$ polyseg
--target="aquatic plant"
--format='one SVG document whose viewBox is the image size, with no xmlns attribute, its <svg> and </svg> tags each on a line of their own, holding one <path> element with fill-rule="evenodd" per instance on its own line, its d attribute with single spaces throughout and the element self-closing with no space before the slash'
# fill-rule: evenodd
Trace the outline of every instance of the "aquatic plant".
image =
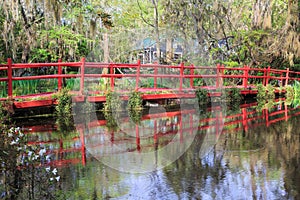
<svg viewBox="0 0 300 200">
<path fill-rule="evenodd" d="M 208 96 L 208 91 L 206 89 L 198 88 L 196 90 L 196 96 L 198 100 L 198 103 L 201 104 L 205 104 L 209 103 L 209 99 L 210 100 Z"/>
<path fill-rule="evenodd" d="M 257 87 L 258 93 L 256 98 L 261 101 L 262 100 L 270 100 L 275 98 L 275 90 L 274 86 L 273 86 L 269 84 L 266 86 L 262 86 L 264 85 L 261 84 L 257 85 Z"/>
<path fill-rule="evenodd" d="M 103 110 L 104 116 L 107 121 L 107 124 L 106 124 L 109 129 L 116 129 L 118 124 L 117 123 L 116 119 L 120 116 L 121 106 L 122 102 L 120 98 L 117 93 L 112 91 L 108 91 L 106 94 L 106 103 L 105 101 Z"/>
<path fill-rule="evenodd" d="M 294 88 L 292 86 L 288 85 L 284 87 L 285 91 L 286 91 L 285 95 L 286 99 L 293 99 L 295 95 Z"/>
<path fill-rule="evenodd" d="M 300 82 L 296 81 L 295 81 L 293 86 L 294 96 L 293 101 L 292 103 L 293 107 L 298 107 L 300 104 Z"/>
<path fill-rule="evenodd" d="M 72 116 L 72 99 L 71 94 L 70 94 L 68 89 L 67 88 L 63 88 L 65 89 L 60 90 L 56 96 L 57 100 L 57 104 L 55 108 L 55 112 L 57 119 L 57 121 L 58 129 L 63 132 L 69 131 L 74 129 L 74 124 Z"/>
<path fill-rule="evenodd" d="M 300 82 L 296 81 L 295 82 L 293 86 L 294 94 L 295 98 L 300 99 Z"/>
<path fill-rule="evenodd" d="M 242 100 L 242 96 L 239 88 L 231 88 L 230 91 L 230 96 L 231 102 L 240 102 Z"/>
<path fill-rule="evenodd" d="M 142 97 L 142 93 L 137 91 L 132 91 L 131 93 L 130 91 L 128 102 L 127 109 L 130 110 L 141 110 L 142 108 L 142 104 L 143 100 Z"/>
<path fill-rule="evenodd" d="M 130 118 L 133 122 L 137 124 L 141 121 L 142 115 L 142 108 L 143 110 L 142 102 L 143 104 L 142 94 L 140 92 L 136 91 L 132 91 L 129 95 L 129 97 L 127 107 L 128 113 Z"/>
</svg>

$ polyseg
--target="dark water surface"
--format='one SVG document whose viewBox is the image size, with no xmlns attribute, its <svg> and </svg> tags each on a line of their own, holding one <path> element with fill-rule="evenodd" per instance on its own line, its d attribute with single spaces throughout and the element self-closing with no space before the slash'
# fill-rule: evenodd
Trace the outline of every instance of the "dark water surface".
<svg viewBox="0 0 300 200">
<path fill-rule="evenodd" d="M 181 112 L 172 111 L 168 113 L 149 114 L 144 116 L 140 124 L 136 124 L 124 118 L 117 129 L 106 128 L 106 120 L 96 120 L 76 126 L 77 131 L 67 134 L 62 134 L 56 131 L 54 125 L 44 123 L 39 126 L 26 125 L 25 129 L 30 129 L 29 133 L 32 141 L 38 141 L 37 145 L 46 145 L 51 149 L 53 158 L 58 166 L 61 177 L 61 185 L 66 199 L 229 199 L 300 199 L 300 108 L 293 108 L 281 102 L 268 109 L 259 109 L 254 105 L 245 105 L 238 109 L 232 110 L 228 108 L 216 107 L 208 109 L 201 109 L 201 113 L 196 113 L 192 109 Z"/>
</svg>

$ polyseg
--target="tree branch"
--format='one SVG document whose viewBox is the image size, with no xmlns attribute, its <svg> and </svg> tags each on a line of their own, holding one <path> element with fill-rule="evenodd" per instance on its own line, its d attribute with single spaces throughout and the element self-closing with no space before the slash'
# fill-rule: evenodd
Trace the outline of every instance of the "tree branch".
<svg viewBox="0 0 300 200">
<path fill-rule="evenodd" d="M 150 26 L 154 28 L 155 26 L 147 21 L 144 17 L 143 14 L 143 10 L 139 2 L 139 0 L 137 0 L 137 3 L 140 10 L 140 15 L 142 19 L 144 22 L 145 23 Z"/>
</svg>

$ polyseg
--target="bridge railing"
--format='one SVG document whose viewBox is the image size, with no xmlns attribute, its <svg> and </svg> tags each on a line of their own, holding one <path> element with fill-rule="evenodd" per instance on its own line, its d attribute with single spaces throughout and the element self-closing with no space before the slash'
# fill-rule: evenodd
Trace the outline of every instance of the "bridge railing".
<svg viewBox="0 0 300 200">
<path fill-rule="evenodd" d="M 6 96 L 11 98 L 19 95 L 13 92 L 16 88 L 13 83 L 20 81 L 52 79 L 55 80 L 51 87 L 55 88 L 55 90 L 60 90 L 66 86 L 65 80 L 78 80 L 77 85 L 70 88 L 74 92 L 79 95 L 83 95 L 87 88 L 90 94 L 96 93 L 100 91 L 104 92 L 107 90 L 125 90 L 133 89 L 147 92 L 164 90 L 165 91 L 169 90 L 182 92 L 183 91 L 192 90 L 196 88 L 205 88 L 211 90 L 216 90 L 222 87 L 235 87 L 245 89 L 254 88 L 256 84 L 260 83 L 264 85 L 271 84 L 278 86 L 283 86 L 291 83 L 296 80 L 300 80 L 300 72 L 289 71 L 289 69 L 283 70 L 267 68 L 251 68 L 247 66 L 239 67 L 225 67 L 224 65 L 208 66 L 196 66 L 192 65 L 186 66 L 182 63 L 178 65 L 142 64 L 139 61 L 134 64 L 106 63 L 86 62 L 84 57 L 80 62 L 70 62 L 44 63 L 14 64 L 11 59 L 7 59 L 7 64 L 0 65 L 0 83 L 1 91 L 6 93 Z M 52 70 L 50 74 L 19 76 L 16 71 L 21 70 L 39 69 L 43 69 L 47 71 Z M 66 74 L 63 69 L 68 68 L 76 68 L 73 74 Z M 103 84 L 106 87 L 92 87 L 93 84 L 97 86 L 103 80 L 105 80 Z M 30 84 L 28 87 L 32 87 Z"/>
</svg>

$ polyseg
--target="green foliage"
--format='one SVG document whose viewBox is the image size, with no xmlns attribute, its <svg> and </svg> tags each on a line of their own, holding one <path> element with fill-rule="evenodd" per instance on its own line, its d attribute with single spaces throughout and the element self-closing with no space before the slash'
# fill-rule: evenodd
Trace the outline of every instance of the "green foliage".
<svg viewBox="0 0 300 200">
<path fill-rule="evenodd" d="M 294 94 L 295 98 L 300 99 L 300 82 L 296 81 L 295 82 L 293 86 Z"/>
<path fill-rule="evenodd" d="M 256 96 L 258 102 L 261 102 L 261 104 L 265 104 L 265 103 L 270 101 L 270 102 L 274 101 L 275 97 L 275 90 L 274 86 L 270 85 L 270 84 L 266 86 L 264 86 L 261 84 L 260 83 L 257 87 L 258 92 L 257 97 Z"/>
<path fill-rule="evenodd" d="M 128 103 L 127 107 L 127 111 L 128 109 L 130 119 L 135 123 L 139 123 L 141 119 L 142 115 L 142 108 L 143 110 L 142 102 L 143 104 L 142 94 L 140 92 L 136 91 L 132 91 L 129 95 Z"/>
<path fill-rule="evenodd" d="M 129 110 L 141 110 L 142 108 L 142 103 L 143 101 L 141 92 L 136 91 L 132 91 L 129 95 L 128 103 L 128 107 L 126 108 Z"/>
<path fill-rule="evenodd" d="M 230 98 L 231 102 L 240 102 L 242 100 L 242 96 L 240 92 L 240 89 L 238 88 L 231 88 L 230 91 Z"/>
<path fill-rule="evenodd" d="M 12 115 L 14 111 L 13 110 L 13 103 L 12 101 L 8 99 L 9 100 L 4 101 L 0 101 L 0 132 L 4 130 L 11 121 L 12 119 L 11 120 L 11 115 Z"/>
<path fill-rule="evenodd" d="M 108 91 L 106 94 L 106 103 L 105 101 L 103 110 L 104 116 L 107 121 L 106 126 L 110 129 L 114 130 L 117 129 L 118 124 L 116 120 L 120 116 L 121 108 L 122 101 L 121 100 L 117 93 L 112 91 Z"/>
<path fill-rule="evenodd" d="M 287 99 L 293 99 L 295 95 L 294 88 L 292 86 L 288 85 L 283 88 L 287 91 L 286 92 L 285 95 Z"/>
<path fill-rule="evenodd" d="M 257 91 L 258 91 L 257 95 L 257 99 L 265 99 L 266 93 L 266 89 L 262 84 L 258 84 L 257 87 Z"/>
<path fill-rule="evenodd" d="M 7 97 L 7 83 L 5 82 L 0 82 L 0 98 L 4 98 Z"/>
<path fill-rule="evenodd" d="M 275 87 L 270 84 L 269 83 L 266 87 L 267 95 L 266 93 L 266 98 L 269 99 L 275 99 Z"/>
<path fill-rule="evenodd" d="M 293 87 L 294 96 L 292 97 L 294 97 L 292 103 L 293 107 L 298 107 L 300 104 L 300 83 L 297 81 L 295 81 Z"/>
<path fill-rule="evenodd" d="M 74 129 L 74 124 L 72 114 L 72 98 L 67 88 L 65 88 L 60 91 L 59 92 L 57 96 L 57 104 L 55 108 L 57 118 L 57 122 L 58 128 L 61 132 L 67 132 Z"/>
<path fill-rule="evenodd" d="M 200 104 L 205 104 L 209 103 L 210 99 L 208 95 L 208 91 L 205 89 L 198 88 L 197 90 L 196 88 L 196 96 L 198 100 L 199 105 Z"/>
</svg>

